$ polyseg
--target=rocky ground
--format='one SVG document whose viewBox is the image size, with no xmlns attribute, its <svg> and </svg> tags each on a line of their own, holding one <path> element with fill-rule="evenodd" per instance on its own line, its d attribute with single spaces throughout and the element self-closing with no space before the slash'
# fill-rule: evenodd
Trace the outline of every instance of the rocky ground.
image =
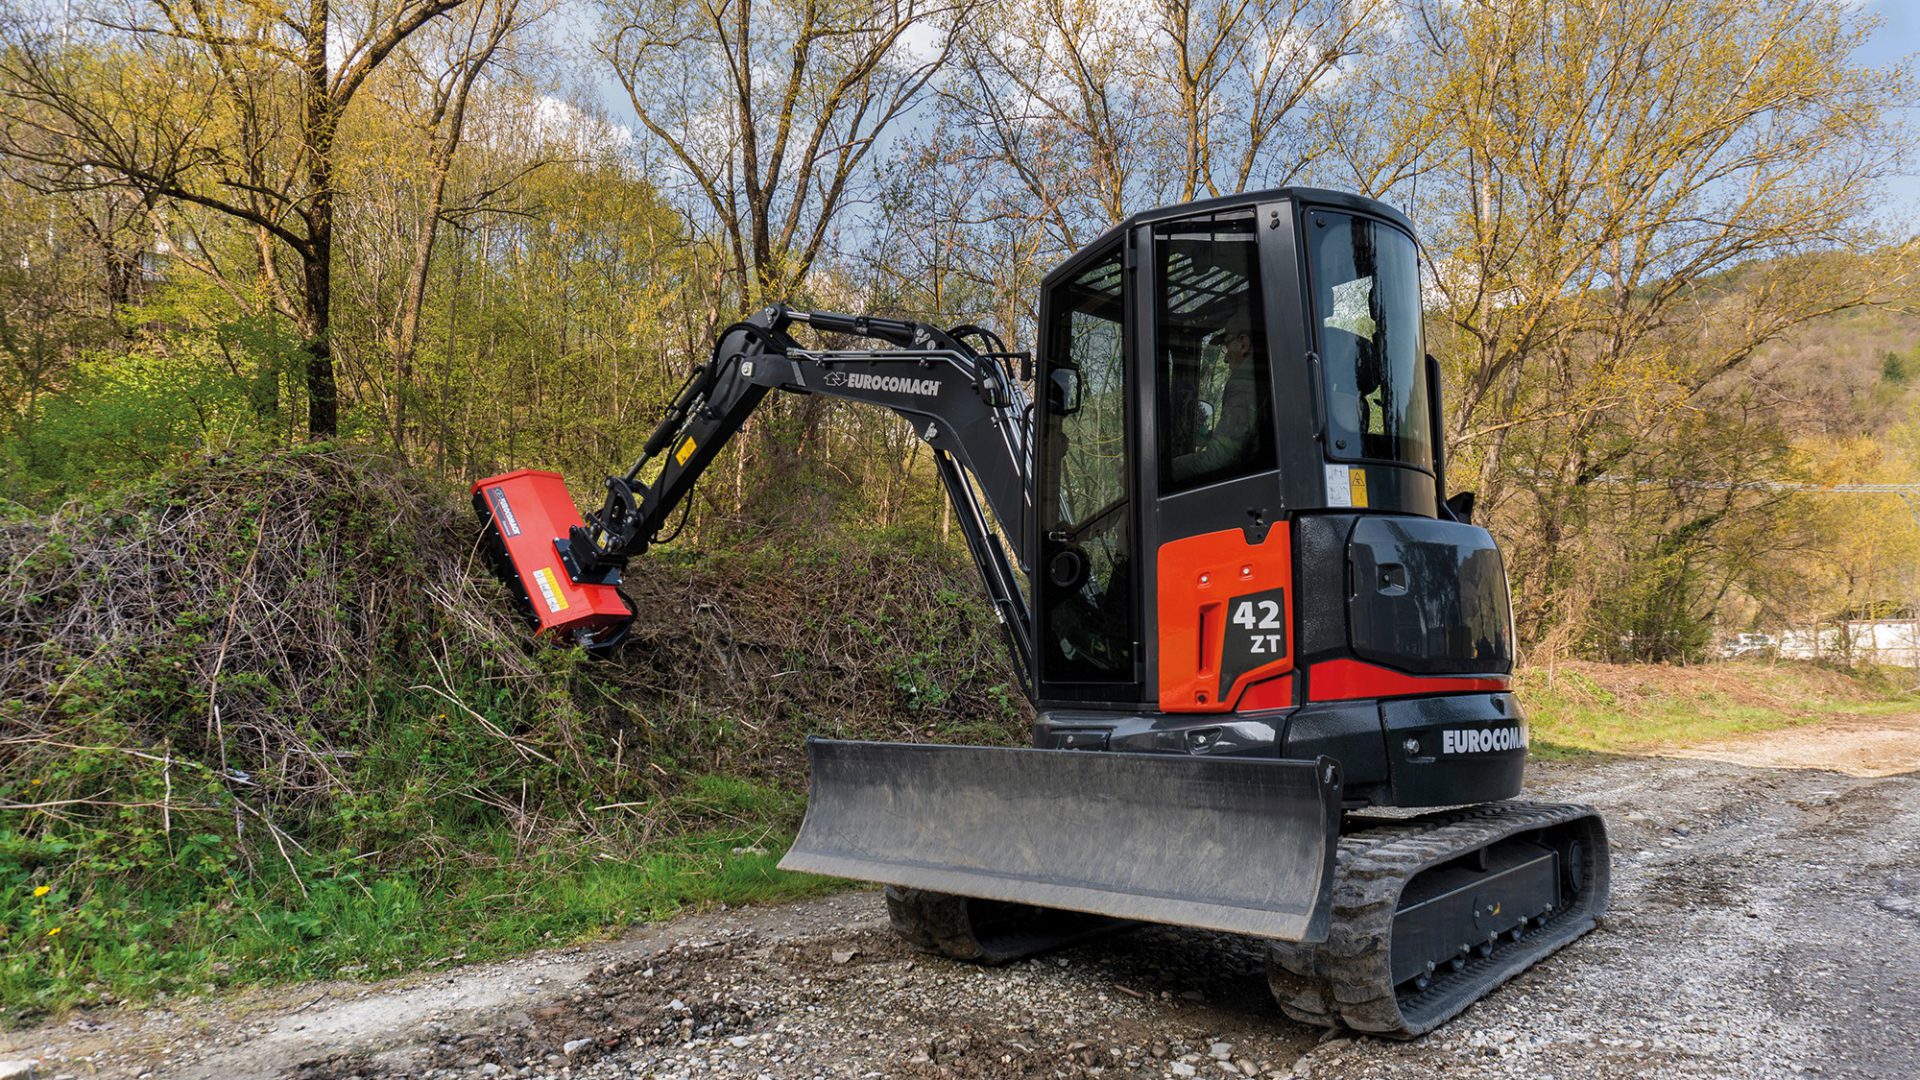
<svg viewBox="0 0 1920 1080">
<path fill-rule="evenodd" d="M 376 985 L 337 983 L 77 1017 L 0 1037 L 0 1059 L 38 1059 L 38 1076 L 191 1078 L 614 1077 L 1426 1077 L 1431 1075 L 1589 1079 L 1650 1076 L 1920 1077 L 1920 810 L 1920 715 L 1848 720 L 1825 744 L 1816 728 L 1679 757 L 1593 758 L 1534 767 L 1531 797 L 1596 803 L 1607 816 L 1615 841 L 1614 909 L 1602 928 L 1538 966 L 1429 1037 L 1407 1044 L 1333 1036 L 1286 1021 L 1269 1000 L 1260 946 L 1238 938 L 1165 929 L 1140 930 L 996 970 L 911 953 L 890 935 L 878 894 L 864 891 L 774 908 L 712 912 L 639 929 L 622 941 Z"/>
</svg>

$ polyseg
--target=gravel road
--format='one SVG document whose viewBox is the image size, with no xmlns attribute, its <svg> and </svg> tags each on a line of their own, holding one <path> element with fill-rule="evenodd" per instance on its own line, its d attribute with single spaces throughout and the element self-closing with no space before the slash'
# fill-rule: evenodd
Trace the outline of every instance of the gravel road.
<svg viewBox="0 0 1920 1080">
<path fill-rule="evenodd" d="M 845 1077 L 1518 1077 L 1572 1080 L 1650 1076 L 1920 1077 L 1920 714 L 1860 720 L 1670 757 L 1586 759 L 1533 766 L 1528 797 L 1596 803 L 1606 815 L 1614 838 L 1614 908 L 1601 929 L 1541 964 L 1430 1037 L 1406 1044 L 1330 1036 L 1285 1020 L 1267 997 L 1260 946 L 1243 938 L 1147 928 L 1000 969 L 982 969 L 912 953 L 891 937 L 877 892 L 857 892 L 777 907 L 710 912 L 636 930 L 621 941 L 378 984 L 333 983 L 87 1016 L 0 1036 L 0 1059 L 40 1058 L 38 1077 L 299 1078 L 400 1077 Z"/>
</svg>

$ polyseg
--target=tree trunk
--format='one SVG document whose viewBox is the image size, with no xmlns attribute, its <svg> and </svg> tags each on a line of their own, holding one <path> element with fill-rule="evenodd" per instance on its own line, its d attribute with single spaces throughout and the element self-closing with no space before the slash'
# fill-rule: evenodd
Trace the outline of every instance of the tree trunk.
<svg viewBox="0 0 1920 1080">
<path fill-rule="evenodd" d="M 327 0 L 314 0 L 303 65 L 305 79 L 304 106 L 305 135 L 310 203 L 307 211 L 308 245 L 302 253 L 305 282 L 304 312 L 306 319 L 307 382 L 309 397 L 309 437 L 328 440 L 337 434 L 338 418 L 337 390 L 329 336 L 330 322 L 332 211 L 331 167 L 338 116 L 330 88 L 328 57 L 329 11 Z"/>
<path fill-rule="evenodd" d="M 437 155 L 431 175 L 427 217 L 418 235 L 393 342 L 395 386 L 393 397 L 392 432 L 394 451 L 403 461 L 406 457 L 406 404 L 413 380 L 413 363 L 416 354 L 420 315 L 424 304 L 437 228 L 444 205 L 445 187 L 458 134 L 457 130 L 449 138 L 445 155 Z"/>
<path fill-rule="evenodd" d="M 306 354 L 306 371 L 309 402 L 309 436 L 314 439 L 328 439 L 337 434 L 338 420 L 337 391 L 329 338 L 330 280 L 330 228 L 324 233 L 316 229 L 314 244 L 315 254 L 305 260 L 305 314 L 309 329 L 303 348 Z"/>
</svg>

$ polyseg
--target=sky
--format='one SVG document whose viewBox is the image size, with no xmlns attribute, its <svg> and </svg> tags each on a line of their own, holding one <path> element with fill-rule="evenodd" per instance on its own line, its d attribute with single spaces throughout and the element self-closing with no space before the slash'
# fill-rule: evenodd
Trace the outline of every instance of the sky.
<svg viewBox="0 0 1920 1080">
<path fill-rule="evenodd" d="M 1861 6 L 1869 13 L 1882 23 L 1856 55 L 1861 62 L 1876 65 L 1889 65 L 1920 54 L 1920 0 L 1870 0 Z M 1920 156 L 1904 164 L 1904 173 L 1889 179 L 1887 212 L 1890 223 L 1903 226 L 1905 231 L 1920 232 Z M 1920 106 L 1905 109 L 1908 124 L 1920 129 Z"/>
<path fill-rule="evenodd" d="M 1920 69 L 1920 0 L 1834 0 L 1839 3 L 1852 4 L 1879 21 L 1879 25 L 1855 55 L 1860 62 L 1876 66 L 1892 65 L 1911 58 Z M 1916 152 L 1886 184 L 1885 222 L 1893 231 L 1920 235 L 1920 152 Z M 590 81 L 611 119 L 632 129 L 638 126 L 623 89 L 601 63 Z M 569 4 L 563 32 L 571 36 L 590 32 L 591 20 L 579 5 Z M 1904 110 L 1906 124 L 1920 134 L 1920 100 Z"/>
</svg>

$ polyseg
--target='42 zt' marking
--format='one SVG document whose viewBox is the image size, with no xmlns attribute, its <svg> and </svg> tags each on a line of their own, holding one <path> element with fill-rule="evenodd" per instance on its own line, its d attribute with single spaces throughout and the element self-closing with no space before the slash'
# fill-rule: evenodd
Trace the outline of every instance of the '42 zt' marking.
<svg viewBox="0 0 1920 1080">
<path fill-rule="evenodd" d="M 1251 654 L 1283 655 L 1286 651 L 1281 604 L 1271 599 L 1242 599 L 1236 603 L 1230 622 L 1251 632 L 1248 637 Z M 1264 634 L 1259 631 L 1273 631 Z"/>
</svg>

